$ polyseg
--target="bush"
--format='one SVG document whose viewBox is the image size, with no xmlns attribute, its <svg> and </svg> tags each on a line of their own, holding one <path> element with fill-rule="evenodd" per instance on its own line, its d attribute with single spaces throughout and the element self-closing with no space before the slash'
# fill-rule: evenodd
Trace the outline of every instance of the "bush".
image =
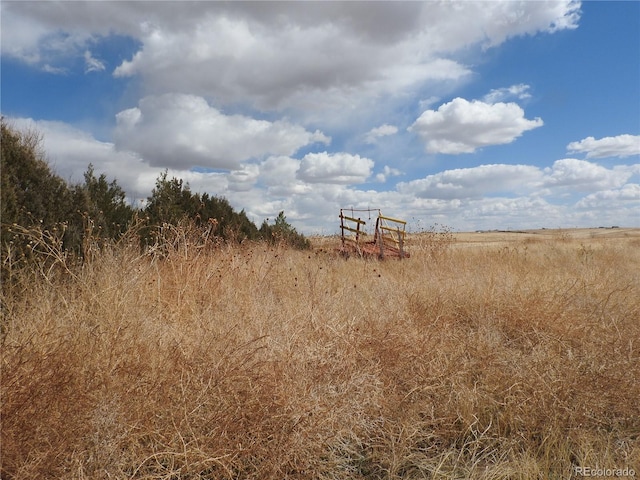
<svg viewBox="0 0 640 480">
<path fill-rule="evenodd" d="M 1 168 L 1 188 L 0 217 L 2 221 L 1 230 L 2 284 L 11 280 L 13 272 L 38 260 L 38 251 L 29 235 L 24 236 L 25 230 L 35 229 L 41 232 L 57 236 L 62 232 L 61 240 L 68 247 L 73 247 L 78 226 L 67 222 L 73 211 L 74 197 L 64 181 L 59 177 L 51 172 L 40 148 L 41 138 L 35 131 L 20 132 L 7 125 L 3 120 L 1 124 Z"/>
<path fill-rule="evenodd" d="M 303 235 L 297 232 L 295 228 L 288 223 L 284 214 L 284 211 L 280 211 L 273 225 L 269 225 L 265 219 L 260 229 L 260 233 L 264 239 L 272 243 L 282 243 L 301 250 L 308 249 L 311 247 L 309 240 Z"/>
<path fill-rule="evenodd" d="M 160 175 L 143 211 L 138 212 L 126 202 L 126 194 L 114 179 L 110 183 L 104 173 L 97 176 L 91 163 L 84 175 L 84 184 L 70 185 L 51 171 L 41 146 L 42 135 L 35 131 L 20 132 L 3 121 L 1 145 L 1 245 L 2 281 L 5 285 L 18 278 L 17 272 L 26 267 L 45 270 L 51 266 L 52 258 L 63 256 L 66 264 L 75 260 L 82 261 L 93 252 L 121 239 L 135 223 L 135 236 L 139 237 L 144 247 L 158 247 L 176 232 L 188 227 L 190 241 L 207 242 L 215 238 L 230 243 L 264 239 L 304 249 L 309 247 L 309 241 L 287 222 L 283 211 L 271 226 L 266 221 L 260 230 L 249 219 L 244 210 L 236 212 L 225 198 L 191 192 L 188 184 L 177 178 L 169 178 L 166 171 Z M 51 248 L 56 249 L 56 255 L 51 255 Z"/>
</svg>

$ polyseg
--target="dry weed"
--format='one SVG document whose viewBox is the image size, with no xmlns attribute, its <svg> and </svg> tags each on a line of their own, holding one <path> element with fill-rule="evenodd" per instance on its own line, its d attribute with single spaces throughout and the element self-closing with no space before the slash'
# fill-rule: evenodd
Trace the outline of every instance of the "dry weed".
<svg viewBox="0 0 640 480">
<path fill-rule="evenodd" d="M 632 237 L 613 242 L 573 240 L 568 231 L 557 237 L 456 249 L 456 240 L 447 236 L 445 245 L 431 237 L 411 244 L 412 259 L 401 261 L 343 260 L 327 245 L 308 253 L 264 244 L 193 246 L 185 234 L 162 246 L 162 255 L 144 254 L 127 242 L 104 248 L 66 277 L 42 270 L 31 279 L 29 295 L 4 296 L 2 346 L 2 479 L 216 478 L 229 479 L 569 478 L 577 466 L 629 467 L 640 473 L 640 254 Z"/>
</svg>

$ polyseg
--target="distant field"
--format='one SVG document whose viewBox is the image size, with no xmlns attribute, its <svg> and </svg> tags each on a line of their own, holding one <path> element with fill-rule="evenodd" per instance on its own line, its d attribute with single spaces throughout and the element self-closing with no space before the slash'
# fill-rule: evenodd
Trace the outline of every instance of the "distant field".
<svg viewBox="0 0 640 480">
<path fill-rule="evenodd" d="M 303 251 L 257 243 L 239 245 L 197 244 L 180 235 L 148 254 L 125 242 L 96 252 L 83 266 L 66 265 L 62 256 L 39 270 L 21 272 L 2 292 L 1 479 L 63 478 L 68 479 L 485 479 L 580 478 L 584 468 L 640 471 L 640 228 L 465 233 L 427 232 L 408 236 L 411 259 L 382 261 L 338 256 L 339 237 L 313 238 L 314 249 Z"/>
<path fill-rule="evenodd" d="M 612 240 L 621 240 L 640 239 L 640 228 L 577 228 L 573 229 L 547 229 L 512 231 L 496 231 L 455 233 L 457 243 L 485 244 L 489 244 L 497 242 L 511 242 L 545 240 L 607 241 Z"/>
<path fill-rule="evenodd" d="M 569 229 L 540 229 L 507 231 L 503 230 L 496 230 L 472 232 L 450 232 L 446 234 L 452 245 L 463 246 L 486 246 L 502 244 L 510 244 L 522 242 L 553 241 L 575 241 L 601 244 L 606 241 L 610 244 L 616 240 L 632 244 L 640 240 L 640 228 L 571 228 Z M 315 246 L 319 248 L 339 244 L 339 236 L 327 236 L 323 237 L 311 237 Z M 420 245 L 420 239 L 427 237 L 444 237 L 444 234 L 437 235 L 438 231 L 408 234 L 409 244 Z"/>
</svg>

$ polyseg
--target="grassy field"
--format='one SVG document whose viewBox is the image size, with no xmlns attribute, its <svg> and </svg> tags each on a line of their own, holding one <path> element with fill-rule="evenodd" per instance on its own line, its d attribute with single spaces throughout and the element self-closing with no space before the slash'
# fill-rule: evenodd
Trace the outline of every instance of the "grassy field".
<svg viewBox="0 0 640 480">
<path fill-rule="evenodd" d="M 336 255 L 336 238 L 314 238 L 311 252 L 257 244 L 195 247 L 178 238 L 160 253 L 142 255 L 136 247 L 121 244 L 96 253 L 82 268 L 66 268 L 60 263 L 22 280 L 23 289 L 5 286 L 2 300 L 1 479 L 383 479 L 462 478 L 485 479 L 580 478 L 580 468 L 632 469 L 640 477 L 640 229 L 598 229 L 410 235 L 411 259 L 378 261 Z"/>
</svg>

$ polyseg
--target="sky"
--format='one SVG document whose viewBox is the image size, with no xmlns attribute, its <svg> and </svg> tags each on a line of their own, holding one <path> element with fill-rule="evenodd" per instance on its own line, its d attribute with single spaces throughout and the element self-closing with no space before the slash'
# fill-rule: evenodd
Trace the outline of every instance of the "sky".
<svg viewBox="0 0 640 480">
<path fill-rule="evenodd" d="M 617 226 L 640 227 L 640 2 L 513 1 L 407 2 L 321 2 L 19 1 L 3 0 L 0 4 L 1 38 L 1 114 L 13 128 L 38 131 L 52 170 L 70 183 L 81 183 L 88 165 L 118 182 L 133 205 L 143 206 L 161 172 L 183 179 L 192 191 L 226 198 L 236 210 L 244 210 L 257 225 L 283 211 L 289 223 L 307 235 L 339 233 L 339 209 L 380 209 L 385 215 L 406 220 L 409 232 L 440 228 L 459 231 Z"/>
</svg>

